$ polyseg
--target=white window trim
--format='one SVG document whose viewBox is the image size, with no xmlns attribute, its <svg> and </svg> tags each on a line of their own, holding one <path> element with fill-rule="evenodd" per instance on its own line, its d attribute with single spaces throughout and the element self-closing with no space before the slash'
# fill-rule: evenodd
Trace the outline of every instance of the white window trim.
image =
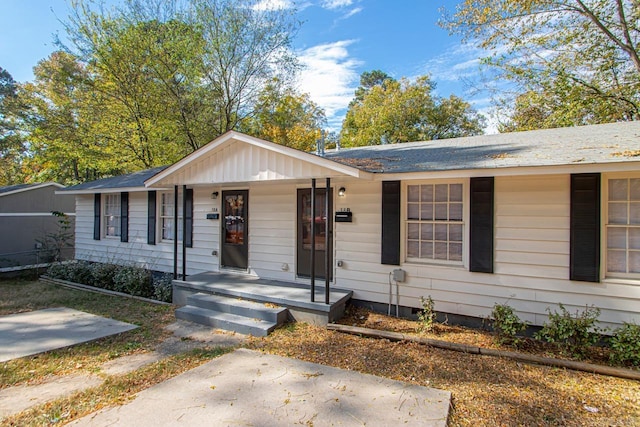
<svg viewBox="0 0 640 427">
<path fill-rule="evenodd" d="M 157 194 L 157 231 L 159 238 L 159 243 L 173 244 L 174 239 L 168 239 L 163 237 L 163 226 L 162 203 L 162 194 L 168 194 L 172 203 L 172 205 L 175 200 L 174 191 L 159 191 Z M 182 191 L 178 189 L 178 209 L 174 208 L 174 215 L 169 217 L 163 217 L 166 218 L 171 218 L 172 224 L 174 223 L 175 213 L 177 210 L 178 214 L 178 242 L 182 242 L 181 235 L 180 231 L 182 226 L 182 215 L 180 215 L 180 211 L 182 208 Z"/>
<path fill-rule="evenodd" d="M 101 220 L 102 226 L 101 235 L 106 239 L 120 239 L 122 232 L 120 228 L 121 224 L 121 214 L 122 198 L 120 193 L 105 193 L 103 199 L 101 210 L 102 210 L 102 215 Z M 107 201 L 110 197 L 114 197 L 117 201 L 117 222 L 119 233 L 117 234 L 107 234 L 108 227 L 107 218 L 107 209 L 108 205 Z"/>
<path fill-rule="evenodd" d="M 607 229 L 608 222 L 609 180 L 614 179 L 627 179 L 640 178 L 640 172 L 618 172 L 614 173 L 601 174 L 601 210 L 600 249 L 601 253 L 600 260 L 600 277 L 602 281 L 612 282 L 618 280 L 631 280 L 636 281 L 640 280 L 640 273 L 624 273 L 608 272 L 608 261 L 607 257 L 608 253 L 608 244 L 607 240 L 608 236 Z"/>
<path fill-rule="evenodd" d="M 401 218 L 400 232 L 401 246 L 400 254 L 401 256 L 401 264 L 421 266 L 447 267 L 459 269 L 463 268 L 468 270 L 469 262 L 469 241 L 470 233 L 469 228 L 470 212 L 469 205 L 470 201 L 469 196 L 469 178 L 463 178 L 459 179 L 444 179 L 422 180 L 414 180 L 402 181 L 401 194 L 401 208 L 400 212 Z M 435 260 L 423 259 L 407 258 L 407 235 L 408 185 L 423 185 L 425 184 L 462 184 L 463 221 L 462 261 Z"/>
</svg>

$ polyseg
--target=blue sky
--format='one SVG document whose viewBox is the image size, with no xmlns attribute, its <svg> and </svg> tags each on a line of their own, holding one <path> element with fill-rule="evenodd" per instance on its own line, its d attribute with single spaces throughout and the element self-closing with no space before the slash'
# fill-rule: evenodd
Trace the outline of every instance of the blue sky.
<svg viewBox="0 0 640 427">
<path fill-rule="evenodd" d="M 471 47 L 462 45 L 459 38 L 451 36 L 437 25 L 443 7 L 452 12 L 459 1 L 451 0 L 303 0 L 296 3 L 303 24 L 294 41 L 294 47 L 305 68 L 300 77 L 300 89 L 310 94 L 312 100 L 325 109 L 331 129 L 338 130 L 362 72 L 379 69 L 397 78 L 429 74 L 436 83 L 436 94 L 446 97 L 453 93 L 472 103 L 478 111 L 489 112 L 489 103 L 482 93 L 473 95 L 464 82 L 477 72 L 479 52 Z M 38 61 L 47 57 L 55 48 L 53 41 L 55 33 L 65 36 L 60 19 L 64 20 L 68 14 L 67 0 L 2 0 L 0 7 L 0 66 L 8 70 L 17 81 L 32 80 L 32 68 Z M 272 6 L 291 7 L 293 0 L 263 0 Z"/>
</svg>

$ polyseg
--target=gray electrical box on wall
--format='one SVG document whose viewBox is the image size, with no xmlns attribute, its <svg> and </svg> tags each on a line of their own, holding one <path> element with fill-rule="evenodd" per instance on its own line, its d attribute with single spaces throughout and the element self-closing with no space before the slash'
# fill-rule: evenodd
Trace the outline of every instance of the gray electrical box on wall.
<svg viewBox="0 0 640 427">
<path fill-rule="evenodd" d="M 405 280 L 406 274 L 405 270 L 399 269 L 395 269 L 392 273 L 393 280 L 397 282 L 404 282 Z"/>
</svg>

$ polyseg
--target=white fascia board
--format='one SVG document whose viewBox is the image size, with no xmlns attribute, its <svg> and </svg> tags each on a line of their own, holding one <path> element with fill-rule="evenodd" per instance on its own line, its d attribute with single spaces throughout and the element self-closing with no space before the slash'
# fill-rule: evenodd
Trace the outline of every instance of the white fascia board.
<svg viewBox="0 0 640 427">
<path fill-rule="evenodd" d="M 145 186 L 150 187 L 184 168 L 194 161 L 212 151 L 232 140 L 247 143 L 267 150 L 272 151 L 303 161 L 316 164 L 323 167 L 333 170 L 342 174 L 358 178 L 372 180 L 372 174 L 337 162 L 288 147 L 277 144 L 234 131 L 229 131 L 215 140 L 214 140 L 197 150 L 145 181 Z"/>
<path fill-rule="evenodd" d="M 3 213 L 0 213 L 0 217 L 51 217 L 53 216 L 52 212 L 7 212 Z M 76 216 L 76 212 L 64 212 L 63 214 L 67 216 Z"/>
<path fill-rule="evenodd" d="M 585 173 L 628 172 L 640 170 L 640 161 L 635 162 L 585 163 L 570 165 L 536 166 L 508 167 L 502 168 L 467 169 L 455 170 L 413 172 L 399 173 L 375 173 L 375 181 L 398 180 L 437 179 L 447 179 L 481 177 L 492 176 L 496 177 L 503 176 L 542 175 L 562 174 Z"/>
</svg>

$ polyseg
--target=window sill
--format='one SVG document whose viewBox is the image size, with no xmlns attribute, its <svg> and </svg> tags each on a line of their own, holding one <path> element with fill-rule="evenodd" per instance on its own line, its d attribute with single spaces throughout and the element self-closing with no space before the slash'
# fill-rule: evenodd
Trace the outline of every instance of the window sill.
<svg viewBox="0 0 640 427">
<path fill-rule="evenodd" d="M 628 278 L 610 277 L 606 277 L 601 280 L 602 285 L 603 284 L 612 284 L 623 285 L 640 286 L 640 276 L 639 274 L 637 278 Z"/>
<path fill-rule="evenodd" d="M 404 261 L 403 265 L 409 265 L 419 267 L 432 267 L 454 269 L 458 270 L 462 269 L 466 269 L 466 267 L 461 261 L 460 263 L 456 262 L 444 262 L 421 260 L 408 259 Z"/>
</svg>

